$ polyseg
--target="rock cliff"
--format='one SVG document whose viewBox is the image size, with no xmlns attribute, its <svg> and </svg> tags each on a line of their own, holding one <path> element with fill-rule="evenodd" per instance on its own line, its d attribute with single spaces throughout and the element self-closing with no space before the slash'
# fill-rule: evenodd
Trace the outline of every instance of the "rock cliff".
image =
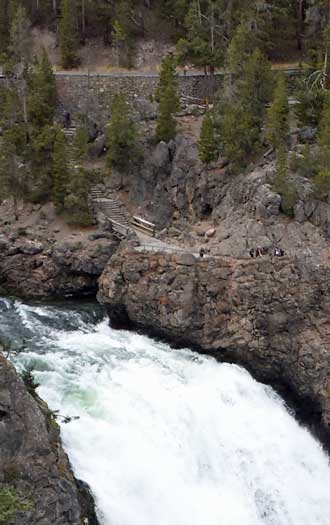
<svg viewBox="0 0 330 525">
<path fill-rule="evenodd" d="M 266 256 L 255 259 L 236 259 L 228 257 L 208 257 L 201 259 L 190 253 L 159 253 L 148 252 L 128 245 L 117 252 L 101 277 L 98 299 L 107 306 L 112 324 L 116 326 L 130 326 L 163 336 L 177 344 L 186 344 L 216 356 L 221 360 L 228 360 L 245 366 L 253 372 L 257 378 L 275 386 L 289 399 L 294 400 L 300 409 L 301 417 L 314 425 L 318 429 L 320 437 L 329 444 L 330 404 L 330 331 L 329 324 L 330 300 L 330 268 L 325 265 L 315 265 L 308 258 L 296 257 L 277 258 Z"/>
<path fill-rule="evenodd" d="M 97 525 L 92 498 L 84 484 L 75 480 L 67 457 L 62 448 L 57 425 L 45 403 L 35 396 L 30 395 L 13 367 L 0 354 L 0 525 L 80 525 L 84 524 Z"/>
<path fill-rule="evenodd" d="M 296 253 L 310 251 L 315 254 L 328 249 L 328 240 L 330 236 L 330 204 L 315 198 L 310 178 L 297 174 L 292 175 L 298 196 L 294 209 L 294 219 L 281 213 L 281 196 L 272 190 L 276 171 L 274 156 L 271 154 L 255 163 L 238 175 L 234 175 L 229 172 L 224 158 L 205 167 L 198 158 L 197 138 L 189 130 L 200 127 L 200 117 L 195 118 L 189 117 L 185 123 L 186 129 L 177 135 L 176 139 L 168 144 L 161 142 L 155 146 L 146 140 L 144 161 L 141 167 L 128 173 L 117 173 L 114 169 L 109 184 L 112 189 L 121 192 L 127 200 L 135 206 L 137 214 L 157 224 L 159 230 L 165 229 L 169 239 L 174 237 L 182 243 L 188 241 L 197 244 L 204 240 L 196 234 L 199 224 L 205 223 L 216 228 L 213 251 L 220 255 L 240 257 L 252 246 L 273 246 L 280 243 L 286 252 Z"/>
<path fill-rule="evenodd" d="M 105 238 L 86 243 L 67 241 L 51 243 L 46 240 L 39 241 L 13 235 L 0 235 L 0 290 L 4 293 L 11 293 L 25 298 L 70 297 L 80 297 L 88 295 L 95 295 L 97 288 L 97 281 L 105 266 L 117 246 L 117 242 Z"/>
</svg>

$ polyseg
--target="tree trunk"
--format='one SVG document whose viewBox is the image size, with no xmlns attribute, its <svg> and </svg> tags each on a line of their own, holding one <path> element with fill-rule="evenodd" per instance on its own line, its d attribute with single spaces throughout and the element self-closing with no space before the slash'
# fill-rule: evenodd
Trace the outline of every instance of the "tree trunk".
<svg viewBox="0 0 330 525">
<path fill-rule="evenodd" d="M 305 8 L 305 0 L 297 0 L 296 7 L 297 28 L 296 35 L 297 44 L 297 48 L 300 52 L 302 49 L 302 37 L 304 28 Z"/>
<path fill-rule="evenodd" d="M 82 32 L 83 36 L 85 35 L 86 27 L 86 11 L 85 0 L 81 0 L 81 10 L 82 28 Z"/>
<path fill-rule="evenodd" d="M 201 11 L 200 0 L 196 0 L 197 9 L 200 25 L 202 25 L 202 15 Z"/>
<path fill-rule="evenodd" d="M 14 194 L 13 196 L 13 203 L 14 215 L 15 221 L 17 221 L 19 217 L 18 212 L 18 203 L 17 198 Z"/>
</svg>

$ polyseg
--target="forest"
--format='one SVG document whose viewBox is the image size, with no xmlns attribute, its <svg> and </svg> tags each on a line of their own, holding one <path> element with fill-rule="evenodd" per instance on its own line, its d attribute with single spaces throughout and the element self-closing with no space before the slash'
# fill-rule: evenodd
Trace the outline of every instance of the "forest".
<svg viewBox="0 0 330 525">
<path fill-rule="evenodd" d="M 38 56 L 34 52 L 32 35 L 33 27 L 41 27 L 55 33 L 64 69 L 79 68 L 79 49 L 95 38 L 101 38 L 104 45 L 118 50 L 119 56 L 134 62 L 134 50 L 139 40 L 158 39 L 175 45 L 175 52 L 164 57 L 161 66 L 159 84 L 155 97 L 157 104 L 157 118 L 151 144 L 175 140 L 180 106 L 176 76 L 177 67 L 186 64 L 202 69 L 211 76 L 219 67 L 224 73 L 224 87 L 204 115 L 198 144 L 199 158 L 207 167 L 220 157 L 227 159 L 229 173 L 238 174 L 270 148 L 276 152 L 277 173 L 273 188 L 282 196 L 282 211 L 291 215 L 297 198 L 297 188 L 290 175 L 298 171 L 311 177 L 318 198 L 327 199 L 330 192 L 330 106 L 329 89 L 330 1 L 284 0 L 270 1 L 253 0 L 140 0 L 0 0 L 0 37 L 1 61 L 6 80 L 0 91 L 1 158 L 0 173 L 2 198 L 12 197 L 17 216 L 17 204 L 21 199 L 36 202 L 53 201 L 58 212 L 65 215 L 70 222 L 87 226 L 91 220 L 88 209 L 88 193 L 90 186 L 115 169 L 128 172 L 139 167 L 143 161 L 142 124 L 132 117 L 131 109 L 121 94 L 114 97 L 111 121 L 104 132 L 106 139 L 104 167 L 101 171 L 88 168 L 90 148 L 94 138 L 87 115 L 79 115 L 72 140 L 68 140 L 63 124 L 56 114 L 57 108 L 56 82 L 52 64 L 45 50 Z M 295 61 L 303 72 L 293 88 L 288 86 L 285 75 L 273 72 L 274 61 Z M 298 153 L 290 151 L 293 120 L 295 127 L 311 129 L 312 140 L 304 143 Z"/>
</svg>

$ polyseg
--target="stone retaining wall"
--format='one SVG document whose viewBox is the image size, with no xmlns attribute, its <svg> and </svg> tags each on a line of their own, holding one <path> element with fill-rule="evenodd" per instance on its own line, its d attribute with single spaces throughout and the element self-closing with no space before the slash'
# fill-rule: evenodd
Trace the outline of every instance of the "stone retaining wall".
<svg viewBox="0 0 330 525">
<path fill-rule="evenodd" d="M 131 75 L 125 76 L 116 75 L 94 74 L 56 74 L 59 102 L 59 112 L 69 111 L 73 119 L 78 114 L 88 114 L 97 121 L 106 122 L 109 118 L 110 114 L 111 100 L 116 93 L 122 93 L 129 102 L 133 104 L 137 101 L 142 99 L 153 99 L 159 80 L 158 75 L 135 76 Z M 199 99 L 212 98 L 223 82 L 223 75 L 218 75 L 213 78 L 200 75 L 192 76 L 192 75 L 178 77 L 179 94 L 181 99 L 191 97 Z"/>
<path fill-rule="evenodd" d="M 134 105 L 143 99 L 153 99 L 160 78 L 157 74 L 129 73 L 125 74 L 85 72 L 78 72 L 69 73 L 57 72 L 56 77 L 58 96 L 58 117 L 63 117 L 63 112 L 68 111 L 74 121 L 81 115 L 88 114 L 90 118 L 103 125 L 108 121 L 110 116 L 111 100 L 116 93 L 122 93 L 129 102 Z M 197 74 L 177 75 L 180 100 L 186 103 L 202 101 L 207 98 L 212 101 L 215 95 L 222 88 L 224 75 L 218 72 L 215 76 Z M 292 69 L 286 71 L 290 88 L 295 83 L 297 76 L 302 75 L 299 70 Z M 0 85 L 6 81 L 5 76 L 0 76 Z"/>
</svg>

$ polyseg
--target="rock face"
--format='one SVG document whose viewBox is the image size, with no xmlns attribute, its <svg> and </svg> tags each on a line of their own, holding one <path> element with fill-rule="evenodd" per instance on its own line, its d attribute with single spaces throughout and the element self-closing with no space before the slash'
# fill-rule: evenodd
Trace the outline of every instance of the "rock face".
<svg viewBox="0 0 330 525">
<path fill-rule="evenodd" d="M 18 377 L 13 367 L 0 354 L 0 520 L 2 524 L 25 525 L 97 525 L 92 499 L 85 486 L 75 480 L 67 457 L 62 448 L 59 433 L 59 429 L 46 404 L 39 399 L 34 399 L 27 391 L 22 381 Z M 6 498 L 11 501 L 9 505 L 5 505 Z"/>
<path fill-rule="evenodd" d="M 0 235 L 0 289 L 5 293 L 10 293 L 29 298 L 66 297 L 80 297 L 86 295 L 95 295 L 97 288 L 97 281 L 105 266 L 117 246 L 117 242 L 107 239 L 99 240 L 89 243 L 87 247 L 78 242 L 59 242 L 52 244 L 46 241 L 39 242 L 21 237 Z"/>
<path fill-rule="evenodd" d="M 316 266 L 306 259 L 289 257 L 273 258 L 267 256 L 254 259 L 235 259 L 227 257 L 205 257 L 201 259 L 189 253 L 174 254 L 143 252 L 138 248 L 127 247 L 120 250 L 113 258 L 100 279 L 99 300 L 107 306 L 112 324 L 116 326 L 132 326 L 163 336 L 179 344 L 187 344 L 225 360 L 241 364 L 254 372 L 257 378 L 278 387 L 284 394 L 298 401 L 304 418 L 314 422 L 323 433 L 324 440 L 329 439 L 330 409 L 330 332 L 329 323 L 330 301 L 330 268 L 322 265 Z"/>
<path fill-rule="evenodd" d="M 311 250 L 313 253 L 327 249 L 330 235 L 330 204 L 316 199 L 310 179 L 295 174 L 295 182 L 299 195 L 294 211 L 295 221 L 281 213 L 281 196 L 272 190 L 276 171 L 274 158 L 270 155 L 240 175 L 229 174 L 224 158 L 207 167 L 199 161 L 196 139 L 187 133 L 179 133 L 175 140 L 167 144 L 161 142 L 155 146 L 146 142 L 144 160 L 141 168 L 125 174 L 114 171 L 109 184 L 113 190 L 121 190 L 138 209 L 137 215 L 143 214 L 146 219 L 156 223 L 159 231 L 165 231 L 171 237 L 176 236 L 182 241 L 188 232 L 196 233 L 199 221 L 207 225 L 204 232 L 216 227 L 216 234 L 210 239 L 218 255 L 243 256 L 251 246 L 274 246 L 279 243 L 286 253 Z M 191 126 L 197 126 L 198 122 L 190 121 Z"/>
</svg>

